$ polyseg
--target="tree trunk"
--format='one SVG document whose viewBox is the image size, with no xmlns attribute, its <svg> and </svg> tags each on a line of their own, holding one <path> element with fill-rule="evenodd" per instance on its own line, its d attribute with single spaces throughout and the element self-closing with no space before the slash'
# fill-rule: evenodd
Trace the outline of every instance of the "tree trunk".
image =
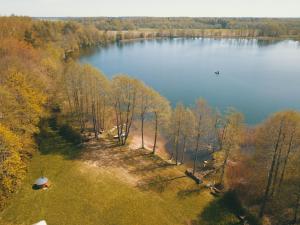
<svg viewBox="0 0 300 225">
<path fill-rule="evenodd" d="M 81 131 L 82 133 L 84 129 L 83 124 L 81 113 L 80 103 L 79 102 L 78 91 L 76 90 L 74 90 L 73 95 L 75 108 L 74 110 L 76 114 L 76 116 L 80 124 Z"/>
<path fill-rule="evenodd" d="M 154 141 L 153 150 L 153 154 L 155 154 L 156 148 L 157 137 L 158 129 L 158 116 L 156 112 L 155 113 L 155 130 Z"/>
<path fill-rule="evenodd" d="M 300 193 L 299 195 L 298 193 L 297 198 L 294 211 L 294 215 L 293 224 L 297 225 L 296 224 L 298 223 L 298 213 L 300 202 Z"/>
<path fill-rule="evenodd" d="M 198 160 L 198 148 L 196 148 L 194 160 L 193 165 L 193 173 L 192 171 L 193 175 L 194 175 L 196 171 L 196 164 Z"/>
<path fill-rule="evenodd" d="M 282 171 L 279 182 L 278 188 L 279 194 L 281 190 L 281 186 L 284 178 L 285 172 L 286 167 L 289 156 L 290 153 L 292 148 L 294 135 L 295 133 L 295 129 L 294 129 L 290 139 L 289 142 L 288 150 L 286 156 L 284 160 L 284 163 Z"/>
<path fill-rule="evenodd" d="M 101 115 L 102 113 L 102 125 L 101 123 L 102 126 L 101 127 L 104 131 L 106 128 L 105 118 L 106 116 L 106 100 L 104 96 L 103 105 L 102 109 L 103 108 Z"/>
<path fill-rule="evenodd" d="M 132 98 L 132 102 L 131 103 L 129 102 L 127 106 L 126 118 L 125 131 L 125 136 L 126 137 L 122 138 L 123 143 L 121 144 L 125 145 L 128 137 L 129 135 L 130 130 L 132 123 L 135 109 L 136 93 L 135 93 Z"/>
<path fill-rule="evenodd" d="M 198 124 L 197 135 L 196 144 L 195 155 L 193 163 L 193 176 L 195 173 L 196 169 L 196 165 L 198 158 L 199 143 L 200 141 L 200 133 L 201 129 L 200 128 L 201 124 L 201 120 L 202 118 L 200 114 Z"/>
<path fill-rule="evenodd" d="M 175 136 L 173 141 L 172 139 L 173 147 L 173 148 L 171 152 L 170 159 L 171 160 L 175 159 L 174 158 L 174 151 L 176 143 L 175 142 Z"/>
<path fill-rule="evenodd" d="M 273 197 L 275 192 L 277 180 L 279 169 L 281 162 L 281 158 L 282 150 L 284 143 L 285 135 L 283 135 L 283 139 L 282 139 L 280 148 L 279 149 L 279 153 L 277 154 L 276 163 L 273 182 L 271 189 L 271 193 L 270 196 Z"/>
<path fill-rule="evenodd" d="M 123 139 L 122 137 L 124 125 L 122 114 L 121 105 L 120 101 L 118 101 L 118 109 L 119 119 L 118 134 L 118 139 L 120 144 L 123 145 Z"/>
<path fill-rule="evenodd" d="M 85 129 L 85 117 L 84 106 L 83 101 L 84 103 L 84 98 L 85 97 L 81 96 L 80 101 L 80 109 L 81 115 L 82 127 L 82 131 L 86 130 Z"/>
<path fill-rule="evenodd" d="M 101 123 L 101 109 L 99 97 L 96 102 L 96 113 L 97 127 L 98 129 L 97 131 L 99 134 L 102 126 Z"/>
<path fill-rule="evenodd" d="M 175 160 L 177 166 L 178 164 L 178 154 L 179 142 L 178 138 L 179 140 L 179 137 L 176 137 L 176 142 L 175 146 L 176 144 L 175 151 Z"/>
<path fill-rule="evenodd" d="M 179 120 L 179 123 L 177 133 L 175 139 L 175 156 L 176 166 L 178 163 L 178 157 L 179 143 L 180 129 L 180 125 L 181 127 L 180 122 Z"/>
<path fill-rule="evenodd" d="M 175 156 L 175 162 L 177 166 L 178 162 L 178 152 L 179 144 L 179 140 L 181 125 L 181 117 L 177 120 L 179 121 L 176 121 L 178 124 L 176 132 L 174 135 L 174 140 Z M 173 157 L 173 153 L 172 151 L 171 160 Z"/>
<path fill-rule="evenodd" d="M 227 128 L 227 124 L 226 124 L 223 129 L 221 137 L 219 141 L 220 149 L 221 151 L 223 148 L 223 144 L 226 137 Z"/>
<path fill-rule="evenodd" d="M 270 189 L 272 182 L 273 178 L 273 174 L 274 170 L 275 162 L 276 157 L 279 144 L 281 136 L 283 123 L 283 121 L 282 119 L 280 126 L 277 139 L 274 150 L 272 161 L 268 176 L 268 179 L 262 204 L 260 209 L 259 216 L 261 219 L 264 215 L 265 209 L 269 196 Z"/>
<path fill-rule="evenodd" d="M 223 163 L 221 169 L 221 174 L 219 183 L 222 184 L 223 184 L 224 177 L 227 161 L 229 156 L 230 146 L 227 146 L 226 151 L 225 149 L 225 154 Z M 223 150 L 224 140 L 226 139 L 227 129 L 228 124 L 226 122 L 226 124 L 223 129 L 220 141 L 220 150 Z"/>
<path fill-rule="evenodd" d="M 120 125 L 121 121 L 122 123 L 121 118 L 119 118 L 119 116 L 121 117 L 120 111 L 118 110 L 120 110 L 119 103 L 116 103 L 115 105 L 116 121 L 117 130 L 118 140 L 119 144 L 121 144 L 121 140 L 120 138 L 121 136 L 120 137 L 121 133 L 120 135 L 121 123 Z"/>
<path fill-rule="evenodd" d="M 96 117 L 95 106 L 94 102 L 92 102 L 92 114 L 93 128 L 95 136 L 95 138 L 98 138 L 97 131 L 97 121 Z"/>
<path fill-rule="evenodd" d="M 224 161 L 221 168 L 221 174 L 219 183 L 222 184 L 223 184 L 224 180 L 225 171 L 227 163 L 229 156 L 229 152 L 230 150 L 229 149 L 225 151 L 225 156 Z"/>
<path fill-rule="evenodd" d="M 184 162 L 184 156 L 186 148 L 186 137 L 184 137 L 183 142 L 183 147 L 182 151 L 181 164 L 185 163 Z"/>
<path fill-rule="evenodd" d="M 128 138 L 129 134 L 133 119 L 134 112 L 134 108 L 132 108 L 132 112 L 130 118 L 126 121 L 125 132 L 124 142 L 123 144 L 125 145 Z"/>
<path fill-rule="evenodd" d="M 141 132 L 142 144 L 141 148 L 144 149 L 144 115 L 142 112 L 141 117 Z"/>
</svg>

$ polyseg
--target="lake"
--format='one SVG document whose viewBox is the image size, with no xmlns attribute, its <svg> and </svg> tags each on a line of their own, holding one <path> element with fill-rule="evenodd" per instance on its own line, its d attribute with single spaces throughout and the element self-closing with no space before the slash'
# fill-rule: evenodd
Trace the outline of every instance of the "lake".
<svg viewBox="0 0 300 225">
<path fill-rule="evenodd" d="M 148 85 L 159 91 L 162 95 L 169 99 L 173 106 L 178 102 L 182 102 L 188 105 L 192 105 L 198 97 L 203 97 L 212 106 L 224 111 L 229 107 L 233 107 L 244 113 L 247 124 L 255 124 L 260 122 L 273 112 L 285 109 L 300 109 L 300 43 L 295 41 L 270 41 L 250 39 L 220 39 L 200 38 L 194 39 L 177 38 L 173 39 L 160 39 L 125 42 L 112 44 L 106 47 L 96 48 L 83 53 L 80 58 L 81 63 L 88 63 L 98 68 L 110 78 L 119 73 L 127 74 L 142 80 Z M 219 75 L 215 75 L 215 71 L 220 71 Z"/>
</svg>

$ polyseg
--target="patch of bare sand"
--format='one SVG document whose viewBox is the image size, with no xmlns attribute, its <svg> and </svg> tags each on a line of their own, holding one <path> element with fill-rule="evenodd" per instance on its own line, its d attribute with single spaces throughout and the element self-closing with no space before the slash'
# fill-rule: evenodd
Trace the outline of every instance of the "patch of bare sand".
<svg viewBox="0 0 300 225">
<path fill-rule="evenodd" d="M 85 149 L 81 157 L 86 167 L 85 169 L 92 168 L 90 169 L 97 168 L 96 173 L 104 173 L 115 177 L 122 181 L 131 185 L 135 186 L 139 185 L 144 178 L 145 174 L 144 169 L 147 168 L 151 168 L 155 165 L 155 161 L 151 158 L 152 154 L 147 150 L 140 149 L 134 150 L 125 146 L 118 146 L 113 140 L 103 139 L 98 140 L 92 140 L 86 144 Z M 81 171 L 86 172 L 83 167 Z"/>
<path fill-rule="evenodd" d="M 168 169 L 172 164 L 166 161 L 169 157 L 169 156 L 166 146 L 166 141 L 162 136 L 158 136 L 157 143 L 156 153 L 159 157 L 152 154 L 154 134 L 153 128 L 150 123 L 145 125 L 144 140 L 145 149 L 141 149 L 141 135 L 138 123 L 131 130 L 128 146 L 119 146 L 115 140 L 111 140 L 107 138 L 101 138 L 98 140 L 94 139 L 85 144 L 85 149 L 82 154 L 81 158 L 85 166 L 82 168 L 83 172 L 90 173 L 102 173 L 118 179 L 121 181 L 136 187 L 139 187 L 154 179 L 158 176 L 164 176 L 166 180 L 173 176 L 182 176 L 180 171 L 176 172 Z"/>
<path fill-rule="evenodd" d="M 169 158 L 169 154 L 167 148 L 167 143 L 166 139 L 162 136 L 158 134 L 156 145 L 156 154 L 158 155 L 165 160 Z M 136 127 L 135 127 L 131 133 L 129 148 L 134 149 L 140 149 L 142 145 L 142 139 L 140 130 Z M 146 150 L 152 151 L 154 143 L 154 133 L 152 127 L 148 125 L 145 126 L 147 126 L 144 131 L 144 146 Z"/>
</svg>

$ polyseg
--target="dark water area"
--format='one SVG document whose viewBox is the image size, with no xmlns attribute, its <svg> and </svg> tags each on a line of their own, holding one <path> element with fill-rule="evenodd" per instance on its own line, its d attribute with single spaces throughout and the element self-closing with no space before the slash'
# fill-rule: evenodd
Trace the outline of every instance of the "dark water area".
<svg viewBox="0 0 300 225">
<path fill-rule="evenodd" d="M 286 109 L 300 109 L 300 42 L 290 40 L 278 41 L 247 39 L 222 39 L 200 38 L 194 39 L 177 38 L 171 39 L 148 40 L 117 43 L 83 52 L 80 58 L 80 62 L 92 64 L 111 78 L 116 74 L 127 74 L 142 80 L 148 85 L 159 91 L 162 95 L 169 99 L 173 106 L 179 101 L 191 106 L 199 96 L 205 98 L 211 106 L 215 107 L 222 111 L 229 107 L 233 107 L 244 113 L 247 124 L 256 124 L 262 121 L 269 115 L 274 112 Z M 219 70 L 219 74 L 214 73 Z"/>
</svg>

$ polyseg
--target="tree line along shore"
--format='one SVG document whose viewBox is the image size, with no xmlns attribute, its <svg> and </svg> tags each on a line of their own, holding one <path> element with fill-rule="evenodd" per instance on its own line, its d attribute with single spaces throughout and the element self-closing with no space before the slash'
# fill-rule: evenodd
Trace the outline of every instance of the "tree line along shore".
<svg viewBox="0 0 300 225">
<path fill-rule="evenodd" d="M 300 113 L 296 111 L 282 111 L 269 116 L 264 122 L 253 127 L 249 127 L 244 123 L 242 113 L 230 108 L 223 114 L 212 108 L 202 99 L 197 100 L 194 106 L 187 107 L 180 103 L 172 109 L 168 100 L 142 82 L 127 75 L 117 75 L 110 81 L 103 73 L 88 65 L 81 65 L 72 58 L 72 53 L 86 47 L 100 46 L 113 42 L 127 39 L 155 37 L 192 36 L 192 30 L 178 28 L 177 32 L 173 29 L 159 29 L 155 32 L 149 31 L 100 30 L 99 21 L 73 20 L 48 21 L 14 16 L 10 17 L 0 17 L 0 173 L 0 205 L 4 208 L 8 198 L 17 190 L 26 174 L 27 167 L 38 148 L 38 137 L 43 120 L 55 118 L 60 128 L 68 134 L 71 140 L 80 143 L 84 132 L 92 131 L 96 139 L 101 132 L 114 128 L 117 141 L 120 145 L 126 145 L 134 122 L 139 121 L 142 139 L 144 122 L 151 123 L 153 127 L 153 154 L 155 154 L 157 135 L 163 135 L 169 141 L 171 148 L 171 157 L 176 164 L 184 163 L 184 153 L 188 148 L 194 151 L 194 165 L 191 172 L 195 173 L 202 165 L 197 164 L 197 156 L 200 151 L 209 151 L 213 160 L 208 164 L 220 189 L 234 191 L 245 207 L 261 221 L 269 221 L 273 224 L 297 223 L 300 200 L 300 176 L 298 172 L 300 159 L 299 143 L 300 139 Z M 214 27 L 209 29 L 200 29 L 199 34 L 206 36 L 213 34 L 220 37 L 235 34 L 239 37 L 243 34 L 253 37 L 261 36 L 261 31 L 240 28 L 235 30 Z M 274 20 L 266 23 L 275 30 L 279 27 L 286 31 L 278 35 L 299 35 L 298 21 L 291 20 L 289 26 Z M 120 25 L 118 29 L 124 28 Z"/>
</svg>

